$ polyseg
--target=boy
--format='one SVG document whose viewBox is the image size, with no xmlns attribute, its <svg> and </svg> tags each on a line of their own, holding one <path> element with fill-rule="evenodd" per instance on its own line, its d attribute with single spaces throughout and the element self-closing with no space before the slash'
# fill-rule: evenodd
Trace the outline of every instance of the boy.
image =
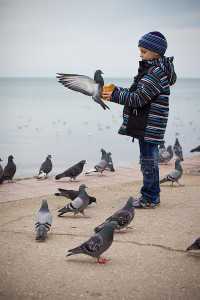
<svg viewBox="0 0 200 300">
<path fill-rule="evenodd" d="M 148 33 L 141 37 L 138 44 L 141 60 L 139 63 L 138 75 L 134 77 L 134 81 L 130 88 L 127 89 L 115 86 L 113 91 L 107 91 L 110 86 L 105 86 L 102 93 L 102 99 L 124 105 L 123 116 L 123 123 L 119 129 L 119 133 L 133 137 L 138 139 L 140 151 L 140 159 L 141 169 L 143 176 L 143 185 L 140 191 L 141 195 L 134 203 L 135 208 L 155 208 L 160 202 L 160 193 L 158 155 L 158 145 L 163 142 L 168 118 L 169 104 L 170 86 L 176 82 L 176 75 L 174 71 L 173 61 L 173 57 L 165 57 L 164 55 L 167 48 L 167 39 L 159 32 L 156 31 Z"/>
</svg>

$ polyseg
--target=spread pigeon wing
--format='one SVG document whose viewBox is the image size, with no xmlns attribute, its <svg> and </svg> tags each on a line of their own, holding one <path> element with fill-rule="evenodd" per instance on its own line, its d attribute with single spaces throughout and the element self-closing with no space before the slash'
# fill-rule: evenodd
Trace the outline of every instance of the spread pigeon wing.
<svg viewBox="0 0 200 300">
<path fill-rule="evenodd" d="M 77 91 L 86 95 L 91 96 L 98 90 L 98 85 L 93 79 L 89 77 L 84 75 L 72 74 L 57 73 L 57 75 L 58 81 L 66 87 L 72 90 Z"/>
</svg>

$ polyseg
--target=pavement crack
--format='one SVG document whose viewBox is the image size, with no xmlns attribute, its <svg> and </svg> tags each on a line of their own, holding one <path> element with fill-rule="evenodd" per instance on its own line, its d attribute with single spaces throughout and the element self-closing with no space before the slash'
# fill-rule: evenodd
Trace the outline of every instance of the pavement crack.
<svg viewBox="0 0 200 300">
<path fill-rule="evenodd" d="M 128 243 L 130 244 L 134 244 L 138 246 L 147 247 L 151 247 L 160 248 L 167 251 L 179 253 L 186 253 L 186 250 L 174 248 L 169 246 L 161 245 L 163 244 L 151 243 L 145 243 L 134 241 L 126 240 L 119 240 L 115 239 L 114 242 L 124 244 Z M 92 235 L 78 234 L 71 233 L 53 232 L 48 233 L 51 235 L 59 236 L 63 236 L 78 237 L 88 238 Z M 32 232 L 17 231 L 5 230 L 0 230 L 0 232 L 4 233 L 23 234 L 32 234 Z"/>
</svg>

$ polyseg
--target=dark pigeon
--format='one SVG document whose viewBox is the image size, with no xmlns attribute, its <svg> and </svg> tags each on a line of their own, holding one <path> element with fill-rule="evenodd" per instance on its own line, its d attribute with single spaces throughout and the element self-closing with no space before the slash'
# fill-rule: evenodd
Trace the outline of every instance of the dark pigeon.
<svg viewBox="0 0 200 300">
<path fill-rule="evenodd" d="M 200 250 L 200 237 L 196 239 L 186 250 L 186 251 L 195 250 Z"/>
<path fill-rule="evenodd" d="M 178 138 L 176 138 L 175 143 L 173 147 L 174 152 L 177 158 L 178 158 L 182 161 L 184 161 L 183 157 L 183 153 L 182 148 L 179 142 Z"/>
<path fill-rule="evenodd" d="M 13 161 L 14 158 L 11 154 L 8 158 L 8 162 L 4 169 L 3 174 L 0 180 L 0 183 L 3 183 L 3 181 L 8 180 L 8 181 L 12 181 L 13 178 L 15 174 L 16 170 L 16 166 L 14 162 Z"/>
<path fill-rule="evenodd" d="M 51 158 L 52 158 L 51 155 L 48 155 L 46 158 L 46 159 L 41 165 L 38 176 L 39 178 L 41 174 L 45 176 L 47 176 L 52 170 L 52 166 L 53 168 Z"/>
<path fill-rule="evenodd" d="M 78 196 L 72 201 L 68 204 L 62 208 L 58 210 L 59 214 L 57 215 L 60 217 L 64 214 L 69 212 L 73 212 L 74 214 L 75 215 L 79 213 L 83 214 L 84 216 L 84 211 L 87 207 L 89 204 L 89 197 L 86 191 L 85 192 L 86 187 L 85 184 L 82 184 L 81 186 L 80 184 Z"/>
<path fill-rule="evenodd" d="M 103 227 L 107 224 L 113 221 L 117 222 L 116 230 L 120 230 L 124 228 L 127 228 L 129 224 L 130 224 L 134 217 L 135 211 L 135 209 L 133 205 L 133 201 L 134 201 L 133 197 L 129 197 L 128 201 L 126 202 L 125 206 L 116 212 L 111 216 L 104 221 L 101 225 L 97 226 L 94 230 L 96 233 L 102 230 Z"/>
<path fill-rule="evenodd" d="M 70 190 L 59 188 L 58 189 L 59 193 L 55 193 L 55 196 L 63 196 L 71 200 L 73 200 L 78 196 L 79 192 L 80 191 L 74 190 Z M 92 196 L 88 195 L 89 199 L 89 205 L 94 202 L 95 204 L 96 202 L 96 198 Z"/>
<path fill-rule="evenodd" d="M 108 164 L 106 168 L 106 170 L 108 170 L 112 172 L 115 172 L 115 169 L 113 164 L 112 157 L 111 158 L 112 153 L 110 152 L 107 153 L 107 158 Z"/>
<path fill-rule="evenodd" d="M 3 175 L 3 169 L 1 165 L 0 163 L 0 166 L 0 182 Z M 0 159 L 0 162 L 2 161 L 1 157 Z"/>
<path fill-rule="evenodd" d="M 104 80 L 102 76 L 103 72 L 100 70 L 96 70 L 94 74 L 94 79 L 84 75 L 72 74 L 57 73 L 57 75 L 58 81 L 66 87 L 72 90 L 77 91 L 84 94 L 88 96 L 91 96 L 94 101 L 101 105 L 101 106 L 105 111 L 106 107 L 108 109 L 110 108 L 101 100 L 101 96 L 102 90 L 104 84 Z"/>
<path fill-rule="evenodd" d="M 169 145 L 166 150 L 166 148 L 159 149 L 159 163 L 167 164 L 173 157 L 173 152 L 172 147 L 173 146 Z"/>
<path fill-rule="evenodd" d="M 114 235 L 114 231 L 118 223 L 114 222 L 109 222 L 109 223 L 105 225 L 101 231 L 95 234 L 88 240 L 79 246 L 69 250 L 66 256 L 69 256 L 79 254 L 84 254 L 92 257 L 97 258 L 97 262 L 101 264 L 105 264 L 108 260 L 104 258 L 101 258 L 101 256 L 112 244 Z"/>
<path fill-rule="evenodd" d="M 86 160 L 81 160 L 81 161 L 71 167 L 62 173 L 55 176 L 56 181 L 57 180 L 65 177 L 71 177 L 69 178 L 75 180 L 78 175 L 80 175 L 83 170 L 83 168 L 86 162 Z"/>
<path fill-rule="evenodd" d="M 200 145 L 196 147 L 189 151 L 192 152 L 200 152 Z"/>
<path fill-rule="evenodd" d="M 52 224 L 52 216 L 49 210 L 47 200 L 42 200 L 42 203 L 40 208 L 37 214 L 36 219 L 35 227 L 36 231 L 36 240 L 41 241 L 45 241 L 45 240 L 47 237 L 47 233 L 50 229 Z"/>
<path fill-rule="evenodd" d="M 180 159 L 176 159 L 175 164 L 175 169 L 169 173 L 160 180 L 160 184 L 167 182 L 171 182 L 173 186 L 174 181 L 175 182 L 179 185 L 181 186 L 180 182 L 179 184 L 179 179 L 182 177 L 183 171 L 181 164 Z"/>
</svg>

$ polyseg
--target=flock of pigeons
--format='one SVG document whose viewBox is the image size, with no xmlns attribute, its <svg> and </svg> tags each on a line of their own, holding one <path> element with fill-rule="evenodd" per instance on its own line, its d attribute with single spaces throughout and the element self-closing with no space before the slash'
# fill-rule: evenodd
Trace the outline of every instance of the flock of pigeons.
<svg viewBox="0 0 200 300">
<path fill-rule="evenodd" d="M 130 197 L 122 208 L 115 212 L 102 223 L 94 228 L 94 234 L 88 240 L 77 247 L 69 250 L 66 256 L 78 254 L 85 254 L 90 256 L 96 258 L 98 263 L 105 264 L 108 260 L 100 256 L 112 245 L 114 233 L 117 230 L 127 229 L 134 217 L 135 213 L 135 209 L 133 205 L 134 199 Z M 101 99 L 101 94 L 104 83 L 101 70 L 95 70 L 94 79 L 84 75 L 57 73 L 58 81 L 66 87 L 92 97 L 95 102 L 101 105 L 103 109 L 110 109 Z M 85 184 L 81 184 L 78 190 L 68 190 L 59 188 L 55 196 L 63 196 L 68 198 L 72 201 L 67 203 L 64 207 L 58 210 L 58 218 L 70 212 L 76 215 L 80 213 L 84 216 L 84 212 L 91 203 L 96 203 L 96 198 L 87 194 Z M 175 165 L 175 169 L 169 173 L 160 180 L 161 184 L 168 181 L 172 183 L 176 182 L 178 185 L 183 172 L 181 161 L 183 161 L 183 153 L 182 148 L 177 137 L 174 146 L 165 147 L 164 143 L 160 144 L 159 155 L 159 163 L 166 164 L 172 159 L 174 154 L 176 155 Z M 53 218 L 48 206 L 47 200 L 42 200 L 41 206 L 36 216 L 36 221 L 35 225 L 36 233 L 36 240 L 43 241 L 47 238 L 47 234 L 51 227 Z M 94 166 L 94 168 L 84 173 L 88 175 L 95 172 L 101 174 L 106 170 L 113 172 L 115 171 L 110 153 L 101 148 L 101 158 L 99 163 Z M 74 180 L 82 173 L 86 160 L 82 160 L 61 173 L 55 176 L 56 181 L 67 176 L 70 180 Z M 13 160 L 14 158 L 11 154 L 8 158 L 8 162 L 4 169 L 0 166 L 0 185 L 6 180 L 12 181 L 16 171 L 16 166 Z M 41 165 L 37 179 L 45 179 L 52 170 L 52 166 L 51 155 L 48 155 L 46 159 Z M 200 238 L 197 238 L 186 250 L 200 250 Z M 191 150 L 191 152 L 200 151 L 200 146 Z M 2 161 L 0 157 L 0 162 Z"/>
</svg>

